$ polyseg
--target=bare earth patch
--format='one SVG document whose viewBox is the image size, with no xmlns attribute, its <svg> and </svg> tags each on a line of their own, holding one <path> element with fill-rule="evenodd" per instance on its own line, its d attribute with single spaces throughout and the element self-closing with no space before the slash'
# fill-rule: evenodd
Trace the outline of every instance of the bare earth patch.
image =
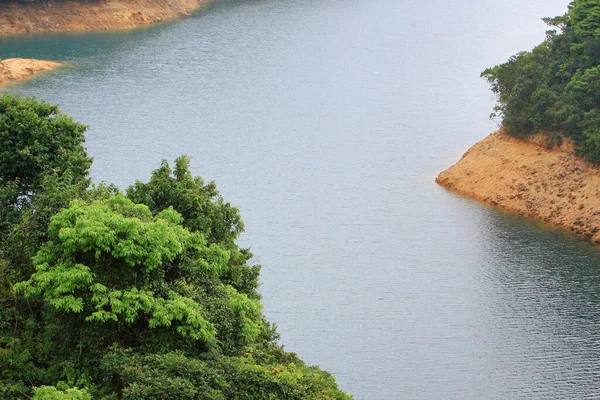
<svg viewBox="0 0 600 400">
<path fill-rule="evenodd" d="M 49 71 L 59 67 L 63 64 L 57 62 L 31 59 L 13 58 L 0 60 L 0 86 L 13 81 L 24 80 L 28 79 L 36 73 L 44 71 Z"/>
<path fill-rule="evenodd" d="M 28 33 L 59 31 L 85 31 L 123 29 L 175 19 L 185 16 L 214 0 L 83 0 L 79 1 L 67 0 L 42 0 L 38 3 L 6 2 L 0 2 L 0 35 L 8 35 Z"/>
<path fill-rule="evenodd" d="M 568 143 L 560 149 L 550 150 L 535 143 L 523 141 L 498 131 L 489 136 L 469 149 L 458 163 L 443 172 L 437 177 L 436 182 L 457 194 L 566 229 L 595 243 L 600 243 L 600 168 L 581 159 L 572 154 L 572 147 Z"/>
</svg>

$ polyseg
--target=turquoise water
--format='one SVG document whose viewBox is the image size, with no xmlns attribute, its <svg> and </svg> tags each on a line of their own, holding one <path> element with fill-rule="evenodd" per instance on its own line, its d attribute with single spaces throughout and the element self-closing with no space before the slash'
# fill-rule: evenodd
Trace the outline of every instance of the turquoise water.
<svg viewBox="0 0 600 400">
<path fill-rule="evenodd" d="M 106 180 L 124 187 L 138 179 L 146 180 L 162 159 L 189 154 L 194 172 L 217 182 L 226 199 L 240 206 L 248 229 L 241 242 L 252 249 L 261 264 L 265 313 L 278 324 L 285 348 L 337 375 L 340 385 L 360 399 L 502 399 L 600 398 L 600 251 L 593 246 L 554 230 L 455 196 L 434 184 L 435 175 L 456 161 L 467 148 L 497 127 L 488 117 L 495 101 L 479 72 L 543 40 L 545 27 L 538 17 L 563 14 L 566 1 L 489 1 L 305 0 L 260 0 L 220 4 L 185 20 L 144 29 L 112 33 L 27 36 L 0 39 L 0 57 L 33 57 L 69 61 L 68 68 L 0 90 L 33 95 L 61 105 L 63 110 L 90 127 L 86 144 L 95 161 L 92 173 L 96 181 Z"/>
</svg>

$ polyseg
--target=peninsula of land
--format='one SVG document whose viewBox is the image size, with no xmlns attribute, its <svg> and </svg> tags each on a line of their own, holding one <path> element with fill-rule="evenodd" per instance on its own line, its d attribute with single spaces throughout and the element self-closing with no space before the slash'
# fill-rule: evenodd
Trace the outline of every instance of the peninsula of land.
<svg viewBox="0 0 600 400">
<path fill-rule="evenodd" d="M 53 70 L 63 65 L 60 62 L 40 60 L 25 58 L 10 58 L 8 59 L 0 60 L 0 86 L 11 82 L 29 79 L 33 75 L 40 72 L 49 71 Z"/>
<path fill-rule="evenodd" d="M 550 149 L 541 142 L 539 136 L 529 141 L 524 141 L 499 131 L 489 136 L 469 149 L 458 163 L 443 172 L 437 177 L 436 182 L 457 194 L 566 229 L 594 243 L 600 243 L 600 167 L 573 155 L 573 146 L 567 141 L 558 148 Z"/>
<path fill-rule="evenodd" d="M 58 1 L 48 0 L 38 2 L 26 3 L 17 1 L 9 2 L 0 2 L 0 36 L 31 33 L 67 31 L 89 31 L 123 29 L 175 19 L 185 16 L 207 4 L 216 0 L 112 0 L 84 1 L 64 0 Z"/>
</svg>

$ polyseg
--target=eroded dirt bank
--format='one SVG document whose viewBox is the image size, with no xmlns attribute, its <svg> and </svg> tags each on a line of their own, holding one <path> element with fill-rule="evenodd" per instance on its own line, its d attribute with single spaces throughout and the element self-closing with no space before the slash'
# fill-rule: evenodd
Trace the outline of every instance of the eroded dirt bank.
<svg viewBox="0 0 600 400">
<path fill-rule="evenodd" d="M 49 71 L 59 67 L 63 64 L 57 62 L 31 59 L 15 58 L 0 60 L 0 86 L 13 81 L 23 80 L 28 79 L 36 73 L 44 71 Z"/>
<path fill-rule="evenodd" d="M 0 2 L 0 35 L 10 35 L 28 33 L 60 31 L 84 31 L 132 28 L 137 26 L 180 18 L 215 0 L 84 0 L 80 1 L 66 0 L 40 0 L 40 3 Z"/>
<path fill-rule="evenodd" d="M 469 149 L 458 163 L 441 173 L 435 182 L 458 194 L 514 212 L 527 217 L 537 219 L 569 230 L 595 243 L 600 243 L 600 169 L 572 154 L 571 147 L 567 145 L 559 149 L 549 150 L 535 143 L 525 142 L 497 131 Z"/>
</svg>

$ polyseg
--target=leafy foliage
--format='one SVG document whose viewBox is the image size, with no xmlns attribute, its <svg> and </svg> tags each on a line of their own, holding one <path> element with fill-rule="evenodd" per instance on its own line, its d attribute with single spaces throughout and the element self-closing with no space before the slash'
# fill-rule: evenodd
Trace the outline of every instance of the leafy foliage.
<svg viewBox="0 0 600 400">
<path fill-rule="evenodd" d="M 27 277 L 31 272 L 32 268 L 30 260 L 46 237 L 47 226 L 52 215 L 62 208 L 68 205 L 71 199 L 83 196 L 89 184 L 88 172 L 93 160 L 87 156 L 83 143 L 86 126 L 79 124 L 60 112 L 57 106 L 22 97 L 8 95 L 0 98 L 0 258 L 20 267 L 12 270 L 9 282 L 14 283 Z"/>
<path fill-rule="evenodd" d="M 522 137 L 541 132 L 552 135 L 562 135 L 572 138 L 577 145 L 579 154 L 592 161 L 600 163 L 600 0 L 576 0 L 571 2 L 567 13 L 563 16 L 543 19 L 547 24 L 556 29 L 549 30 L 545 41 L 529 52 L 523 52 L 510 58 L 508 62 L 485 70 L 482 74 L 490 82 L 492 90 L 498 95 L 498 104 L 493 115 L 502 117 L 505 132 Z"/>
<path fill-rule="evenodd" d="M 0 398 L 21 399 L 106 399 L 350 399 L 336 387 L 334 377 L 314 367 L 307 367 L 294 354 L 285 352 L 278 344 L 275 329 L 264 318 L 258 290 L 260 266 L 251 265 L 252 253 L 239 248 L 235 241 L 244 228 L 238 209 L 221 199 L 215 184 L 191 175 L 187 156 L 176 159 L 174 172 L 165 160 L 148 183 L 137 182 L 123 194 L 115 186 L 103 184 L 89 188 L 88 170 L 91 162 L 82 146 L 84 127 L 59 114 L 57 107 L 18 97 L 0 98 L 0 138 L 13 154 L 0 154 L 22 165 L 17 169 L 0 158 L 0 191 L 3 239 L 0 245 Z"/>
<path fill-rule="evenodd" d="M 260 299 L 257 289 L 260 266 L 256 265 L 246 265 L 253 256 L 248 249 L 240 249 L 234 242 L 243 230 L 244 226 L 238 209 L 223 200 L 216 188 L 214 182 L 205 183 L 201 177 L 193 177 L 189 169 L 189 157 L 183 156 L 175 160 L 175 170 L 173 171 L 165 160 L 159 169 L 154 171 L 150 181 L 145 184 L 138 181 L 132 186 L 127 189 L 127 197 L 136 203 L 145 204 L 156 214 L 171 207 L 182 215 L 183 219 L 182 225 L 192 232 L 196 232 L 202 234 L 210 244 L 215 244 L 228 250 L 229 256 L 226 268 L 221 271 L 221 278 L 241 293 L 245 294 L 252 299 Z"/>
<path fill-rule="evenodd" d="M 71 388 L 64 390 L 60 390 L 53 386 L 41 386 L 43 387 L 36 388 L 33 396 L 33 400 L 93 400 L 89 394 L 85 389 L 81 390 L 76 388 Z"/>
<path fill-rule="evenodd" d="M 206 342 L 214 338 L 214 328 L 202 315 L 202 307 L 192 299 L 182 296 L 169 285 L 171 280 L 183 279 L 174 259 L 185 251 L 192 252 L 203 259 L 198 264 L 205 268 L 218 270 L 226 258 L 226 253 L 217 247 L 206 248 L 202 236 L 191 234 L 179 225 L 180 216 L 170 208 L 153 217 L 146 206 L 134 204 L 120 194 L 103 201 L 99 200 L 87 205 L 82 201 L 73 201 L 68 209 L 61 212 L 52 219 L 49 230 L 50 241 L 45 244 L 33 260 L 37 270 L 29 281 L 16 284 L 15 289 L 29 297 L 39 295 L 58 310 L 75 313 L 88 322 L 117 322 L 128 325 L 134 323 L 145 314 L 149 328 L 170 327 L 177 321 L 176 333 Z M 168 268 L 173 270 L 165 283 Z M 160 292 L 162 296 L 156 297 L 154 291 Z"/>
<path fill-rule="evenodd" d="M 189 169 L 189 157 L 183 156 L 175 160 L 176 170 L 172 171 L 168 163 L 164 161 L 159 169 L 153 172 L 151 180 L 147 185 L 138 181 L 127 190 L 128 197 L 137 203 L 145 204 L 155 213 L 171 207 L 180 212 L 184 220 L 184 225 L 191 231 L 202 233 L 210 243 L 216 243 L 229 247 L 233 246 L 235 240 L 243 230 L 244 226 L 237 208 L 232 207 L 229 203 L 225 203 L 217 190 L 214 182 L 205 183 L 201 177 L 193 177 Z"/>
<path fill-rule="evenodd" d="M 336 389 L 334 378 L 315 367 L 308 367 L 299 362 L 262 365 L 250 357 L 224 357 L 217 360 L 203 360 L 190 358 L 179 352 L 156 355 L 140 355 L 129 351 L 115 350 L 104 357 L 102 368 L 118 375 L 123 386 L 123 399 L 150 399 L 161 400 L 167 398 L 191 400 L 208 399 L 212 400 L 233 399 L 261 400 L 282 399 L 312 399 L 316 400 L 349 399 L 349 396 Z"/>
<path fill-rule="evenodd" d="M 85 126 L 75 122 L 70 118 L 60 112 L 57 106 L 17 96 L 7 95 L 0 99 L 0 227 L 5 229 L 17 221 L 20 214 L 29 206 L 33 197 L 41 191 L 49 176 L 61 177 L 70 172 L 71 181 L 89 184 L 87 175 L 91 162 L 82 146 L 84 139 Z"/>
</svg>

